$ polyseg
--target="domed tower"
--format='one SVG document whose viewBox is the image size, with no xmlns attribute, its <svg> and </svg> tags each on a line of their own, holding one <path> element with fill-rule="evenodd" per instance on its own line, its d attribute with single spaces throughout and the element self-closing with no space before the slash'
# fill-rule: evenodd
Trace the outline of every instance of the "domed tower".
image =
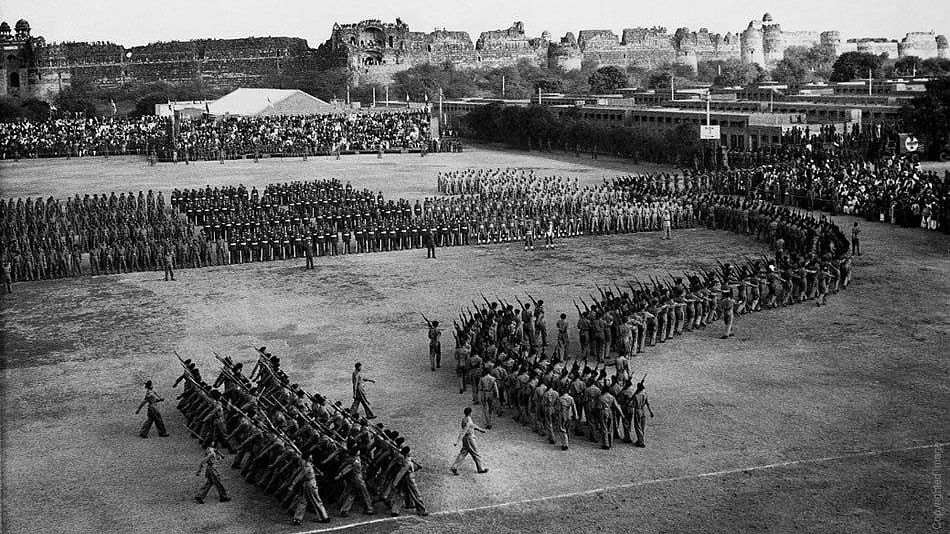
<svg viewBox="0 0 950 534">
<path fill-rule="evenodd" d="M 0 22 L 0 41 L 7 41 L 12 39 L 11 28 L 7 22 L 3 21 L 4 22 Z"/>
<path fill-rule="evenodd" d="M 948 46 L 948 38 L 944 35 L 938 35 L 936 38 L 937 52 L 938 58 L 950 59 L 950 46 Z"/>
<path fill-rule="evenodd" d="M 781 25 L 774 22 L 770 13 L 766 13 L 763 17 L 762 24 L 763 46 L 763 52 L 765 63 L 761 66 L 772 65 L 784 58 L 784 42 Z"/>
<path fill-rule="evenodd" d="M 755 63 L 761 66 L 765 64 L 765 58 L 763 48 L 763 35 L 761 25 L 758 21 L 752 21 L 747 28 L 740 34 L 740 57 L 742 62 L 747 63 Z"/>
<path fill-rule="evenodd" d="M 29 38 L 31 29 L 29 24 L 25 19 L 20 19 L 15 25 L 14 29 L 15 29 L 17 39 L 24 40 Z"/>
</svg>

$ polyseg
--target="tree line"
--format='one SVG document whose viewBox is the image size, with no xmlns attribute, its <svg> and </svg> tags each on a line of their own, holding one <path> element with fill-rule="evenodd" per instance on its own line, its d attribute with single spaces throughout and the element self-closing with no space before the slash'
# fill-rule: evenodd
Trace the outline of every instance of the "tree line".
<svg viewBox="0 0 950 534">
<path fill-rule="evenodd" d="M 561 151 L 578 155 L 583 154 L 593 156 L 606 155 L 631 159 L 635 161 L 647 161 L 685 165 L 691 165 L 694 159 L 703 157 L 703 146 L 695 125 L 682 124 L 662 134 L 629 125 L 613 125 L 590 121 L 583 118 L 577 109 L 571 108 L 559 117 L 554 115 L 551 108 L 536 105 L 526 106 L 510 106 L 494 103 L 476 109 L 462 117 L 458 130 L 463 136 L 479 141 L 505 144 L 519 149 L 550 151 Z"/>
</svg>

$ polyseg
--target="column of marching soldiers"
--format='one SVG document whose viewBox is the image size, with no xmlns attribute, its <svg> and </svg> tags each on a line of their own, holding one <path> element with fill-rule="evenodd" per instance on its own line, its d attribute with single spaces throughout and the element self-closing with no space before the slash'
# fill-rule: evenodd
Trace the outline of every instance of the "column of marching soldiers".
<svg viewBox="0 0 950 534">
<path fill-rule="evenodd" d="M 210 465 L 207 486 L 196 498 L 200 504 L 212 485 L 217 486 L 221 501 L 231 500 L 213 466 L 221 456 L 217 449 L 225 449 L 235 455 L 230 465 L 247 481 L 273 496 L 276 502 L 293 514 L 293 523 L 299 524 L 309 507 L 323 523 L 330 520 L 324 501 L 337 502 L 340 516 L 347 517 L 355 501 L 360 501 L 366 514 L 374 514 L 376 501 L 380 502 L 394 515 L 398 515 L 398 498 L 403 497 L 403 507 L 414 509 L 419 515 L 427 515 L 412 473 L 419 468 L 402 436 L 381 424 L 372 425 L 352 408 L 347 408 L 318 394 L 311 394 L 290 380 L 281 367 L 279 358 L 270 354 L 262 347 L 250 376 L 243 375 L 243 365 L 215 354 L 222 366 L 219 377 L 209 386 L 192 360 L 179 359 L 184 370 L 174 385 L 184 384 L 178 408 L 184 416 L 189 430 L 208 451 L 205 463 Z"/>
<path fill-rule="evenodd" d="M 609 450 L 615 438 L 644 447 L 645 416 L 653 414 L 645 389 L 645 377 L 636 382 L 629 362 L 646 348 L 723 320 L 725 339 L 733 336 L 734 317 L 809 301 L 825 304 L 828 293 L 836 293 L 850 284 L 852 267 L 848 241 L 836 224 L 762 202 L 746 202 L 732 197 L 701 193 L 696 199 L 684 191 L 683 198 L 696 207 L 697 223 L 750 236 L 769 244 L 773 255 L 696 268 L 678 275 L 642 277 L 597 288 L 597 294 L 575 300 L 579 350 L 572 355 L 567 314 L 559 314 L 553 351 L 549 352 L 544 302 L 528 295 L 528 303 L 515 296 L 513 304 L 503 299 L 472 301 L 453 323 L 456 366 L 460 395 L 471 387 L 473 404 L 480 404 L 486 426 L 490 429 L 494 418 L 511 409 L 514 419 L 567 451 L 571 437 L 579 434 Z M 649 199 L 660 187 L 645 180 L 615 179 L 611 187 L 620 199 Z M 440 331 L 438 322 L 429 322 L 433 370 L 441 364 Z M 512 195 L 512 184 L 505 184 L 490 194 Z"/>
</svg>

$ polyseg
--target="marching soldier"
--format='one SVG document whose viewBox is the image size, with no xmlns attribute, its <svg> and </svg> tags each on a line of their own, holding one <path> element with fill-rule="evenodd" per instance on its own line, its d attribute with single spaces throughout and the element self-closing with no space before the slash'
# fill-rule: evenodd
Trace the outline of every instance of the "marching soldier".
<svg viewBox="0 0 950 534">
<path fill-rule="evenodd" d="M 147 420 L 143 425 L 140 434 L 141 438 L 147 438 L 153 423 L 158 431 L 160 437 L 168 437 L 163 419 L 156 405 L 164 400 L 152 390 L 152 381 L 148 379 L 145 383 L 146 394 L 135 413 L 138 414 L 143 407 L 147 406 Z"/>
<path fill-rule="evenodd" d="M 653 418 L 654 414 L 648 400 L 643 380 L 637 384 L 636 392 L 633 396 L 633 421 L 637 439 L 635 443 L 635 447 L 645 447 L 644 441 L 645 419 L 645 411 L 649 411 L 650 417 Z"/>
<path fill-rule="evenodd" d="M 352 375 L 353 397 L 353 403 L 350 410 L 356 415 L 360 406 L 364 408 L 367 419 L 371 420 L 377 417 L 372 411 L 365 393 L 364 382 L 375 383 L 375 381 L 371 379 L 363 377 L 361 370 L 361 363 L 357 362 L 354 367 Z"/>
<path fill-rule="evenodd" d="M 221 481 L 215 465 L 220 455 L 215 448 L 215 441 L 208 441 L 205 448 L 205 452 L 195 476 L 201 476 L 203 470 L 206 478 L 205 484 L 199 490 L 194 499 L 200 504 L 204 504 L 204 499 L 213 485 L 218 493 L 220 502 L 227 502 L 231 500 Z"/>
<path fill-rule="evenodd" d="M 436 369 L 441 367 L 441 336 L 442 332 L 439 328 L 439 321 L 431 321 L 428 333 L 429 343 L 430 365 L 431 371 L 435 371 Z"/>
<path fill-rule="evenodd" d="M 330 518 L 319 495 L 316 479 L 316 474 L 320 472 L 314 466 L 309 456 L 300 456 L 298 473 L 291 485 L 292 487 L 300 485 L 292 506 L 293 512 L 292 523 L 296 525 L 301 524 L 308 506 L 316 513 L 322 523 L 330 523 Z"/>
<path fill-rule="evenodd" d="M 486 429 L 491 429 L 494 413 L 495 413 L 497 400 L 500 396 L 496 378 L 491 373 L 491 364 L 486 364 L 483 372 L 483 376 L 478 380 L 477 389 L 479 393 L 479 400 L 485 419 Z"/>
<path fill-rule="evenodd" d="M 472 411 L 471 407 L 465 407 L 460 425 L 460 433 L 453 446 L 457 446 L 461 440 L 462 447 L 458 455 L 451 468 L 451 472 L 455 475 L 459 475 L 458 468 L 465 457 L 469 455 L 471 456 L 476 466 L 477 473 L 481 474 L 489 472 L 487 468 L 483 468 L 477 446 L 474 434 L 476 432 L 486 433 L 487 431 L 477 426 L 471 418 Z"/>
</svg>

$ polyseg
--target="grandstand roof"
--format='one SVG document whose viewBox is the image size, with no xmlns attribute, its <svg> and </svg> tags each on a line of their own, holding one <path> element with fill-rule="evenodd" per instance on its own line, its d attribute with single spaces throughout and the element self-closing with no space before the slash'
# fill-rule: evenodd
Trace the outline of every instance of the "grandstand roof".
<svg viewBox="0 0 950 534">
<path fill-rule="evenodd" d="M 273 89 L 240 88 L 209 104 L 208 109 L 212 115 L 271 116 L 305 115 L 340 112 L 341 110 L 322 100 L 299 90 Z"/>
</svg>

